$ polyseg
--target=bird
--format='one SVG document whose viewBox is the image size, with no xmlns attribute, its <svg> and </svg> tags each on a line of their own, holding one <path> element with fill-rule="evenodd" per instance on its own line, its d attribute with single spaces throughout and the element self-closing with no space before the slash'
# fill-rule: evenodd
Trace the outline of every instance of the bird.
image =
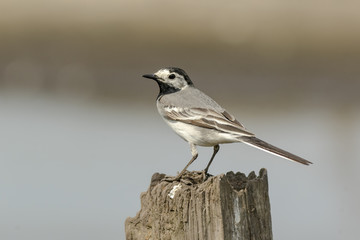
<svg viewBox="0 0 360 240">
<path fill-rule="evenodd" d="M 188 75 L 183 69 L 176 67 L 167 67 L 161 69 L 154 73 L 142 75 L 142 77 L 155 80 L 159 87 L 159 93 L 156 99 L 157 109 L 163 120 L 182 138 L 190 144 L 192 157 L 185 167 L 173 180 L 180 180 L 187 169 L 198 157 L 198 152 L 196 146 L 213 147 L 213 153 L 203 173 L 207 176 L 209 168 L 220 148 L 220 144 L 241 142 L 286 159 L 306 165 L 312 164 L 312 162 L 270 144 L 256 137 L 253 133 L 249 131 L 232 115 L 210 97 L 194 86 L 193 82 Z"/>
</svg>

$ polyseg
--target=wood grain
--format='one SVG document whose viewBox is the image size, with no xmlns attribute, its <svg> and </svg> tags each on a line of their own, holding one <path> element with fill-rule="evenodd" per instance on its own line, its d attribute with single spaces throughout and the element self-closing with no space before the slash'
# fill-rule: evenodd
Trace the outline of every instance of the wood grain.
<svg viewBox="0 0 360 240">
<path fill-rule="evenodd" d="M 185 240 L 263 240 L 272 240 L 270 205 L 268 191 L 267 169 L 261 169 L 258 177 L 253 171 L 248 175 L 230 172 L 216 176 L 210 177 L 204 182 L 201 172 L 186 172 L 180 182 L 171 182 L 161 181 L 166 175 L 157 173 L 153 175 L 149 189 L 141 195 L 141 209 L 135 217 L 125 219 L 126 240 Z"/>
</svg>

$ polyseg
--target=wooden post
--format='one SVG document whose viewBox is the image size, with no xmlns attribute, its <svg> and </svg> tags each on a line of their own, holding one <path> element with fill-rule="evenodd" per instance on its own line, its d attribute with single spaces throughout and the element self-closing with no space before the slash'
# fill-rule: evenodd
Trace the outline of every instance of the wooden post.
<svg viewBox="0 0 360 240">
<path fill-rule="evenodd" d="M 268 193 L 267 169 L 261 169 L 258 178 L 253 171 L 247 176 L 242 173 L 236 173 L 230 172 L 209 178 L 203 183 L 201 172 L 186 172 L 180 182 L 171 182 L 161 181 L 166 175 L 155 173 L 152 178 L 148 191 L 141 194 L 141 209 L 134 218 L 127 218 L 125 222 L 126 240 L 252 240 L 272 240 L 270 205 Z"/>
</svg>

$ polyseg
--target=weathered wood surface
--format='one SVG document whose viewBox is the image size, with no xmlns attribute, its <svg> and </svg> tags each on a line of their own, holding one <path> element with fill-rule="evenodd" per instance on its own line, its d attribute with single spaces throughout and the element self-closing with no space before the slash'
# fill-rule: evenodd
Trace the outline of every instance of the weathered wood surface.
<svg viewBox="0 0 360 240">
<path fill-rule="evenodd" d="M 239 240 L 272 240 L 270 205 L 268 193 L 267 169 L 261 169 L 258 178 L 253 171 L 247 176 L 242 173 L 230 173 L 209 177 L 204 183 L 200 172 L 187 172 L 180 182 L 171 182 L 161 181 L 166 175 L 156 173 L 154 174 L 148 191 L 141 194 L 141 209 L 134 218 L 127 218 L 125 224 L 126 240 Z"/>
</svg>

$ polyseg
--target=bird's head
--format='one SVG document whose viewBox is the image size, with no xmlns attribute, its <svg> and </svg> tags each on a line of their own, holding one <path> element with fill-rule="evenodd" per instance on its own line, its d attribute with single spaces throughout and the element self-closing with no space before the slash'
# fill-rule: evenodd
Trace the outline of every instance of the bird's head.
<svg viewBox="0 0 360 240">
<path fill-rule="evenodd" d="M 193 86 L 193 84 L 189 77 L 184 70 L 174 67 L 166 67 L 168 68 L 163 68 L 157 71 L 156 73 L 152 74 L 147 74 L 143 75 L 143 77 L 155 80 L 158 84 L 160 88 L 160 95 L 166 94 L 179 91 L 183 89 L 188 86 Z"/>
</svg>

